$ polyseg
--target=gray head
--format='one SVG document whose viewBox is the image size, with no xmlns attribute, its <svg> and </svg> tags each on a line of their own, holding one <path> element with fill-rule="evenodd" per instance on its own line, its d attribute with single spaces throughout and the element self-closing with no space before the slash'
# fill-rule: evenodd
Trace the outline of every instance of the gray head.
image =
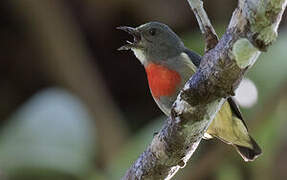
<svg viewBox="0 0 287 180">
<path fill-rule="evenodd" d="M 167 25 L 157 22 L 150 22 L 140 26 L 136 28 L 128 27 L 127 26 L 119 27 L 117 28 L 127 32 L 134 36 L 134 42 L 129 42 L 125 45 L 119 48 L 119 50 L 129 50 L 129 49 L 133 50 L 135 54 L 139 59 L 140 61 L 144 61 L 143 58 L 152 61 L 162 61 L 175 56 L 179 55 L 184 49 L 184 45 L 180 39 Z"/>
</svg>

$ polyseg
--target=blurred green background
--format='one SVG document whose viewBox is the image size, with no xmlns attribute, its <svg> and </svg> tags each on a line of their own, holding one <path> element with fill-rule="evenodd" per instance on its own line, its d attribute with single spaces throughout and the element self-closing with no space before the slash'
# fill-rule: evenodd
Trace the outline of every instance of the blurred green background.
<svg viewBox="0 0 287 180">
<path fill-rule="evenodd" d="M 149 21 L 160 21 L 167 24 L 178 33 L 188 47 L 202 54 L 204 45 L 194 16 L 185 0 L 149 0 L 145 1 L 121 0 L 5 0 L 0 2 L 0 123 L 0 180 L 30 180 L 34 179 L 79 180 L 119 180 L 127 169 L 146 147 L 162 124 L 165 118 L 153 101 L 148 88 L 144 70 L 131 52 L 119 52 L 115 50 L 132 37 L 114 28 L 121 25 L 136 26 Z M 285 13 L 280 27 L 278 39 L 268 51 L 262 54 L 247 76 L 254 82 L 258 91 L 258 99 L 255 105 L 249 108 L 241 108 L 251 133 L 263 150 L 263 155 L 253 162 L 245 163 L 231 146 L 226 145 L 217 140 L 203 141 L 186 167 L 178 172 L 174 179 L 183 180 L 238 180 L 242 179 L 253 180 L 287 179 L 287 59 L 287 34 Z M 218 33 L 222 35 L 237 2 L 228 0 L 206 1 L 206 9 Z"/>
</svg>

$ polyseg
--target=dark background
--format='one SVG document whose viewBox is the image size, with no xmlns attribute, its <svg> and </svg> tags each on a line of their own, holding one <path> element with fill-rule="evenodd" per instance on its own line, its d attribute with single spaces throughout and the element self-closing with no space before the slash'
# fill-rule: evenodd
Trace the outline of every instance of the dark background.
<svg viewBox="0 0 287 180">
<path fill-rule="evenodd" d="M 132 38 L 114 28 L 125 25 L 134 27 L 149 21 L 159 21 L 169 25 L 183 40 L 187 46 L 202 54 L 203 44 L 196 20 L 186 1 L 170 0 L 153 0 L 143 1 L 121 0 L 68 0 L 35 0 L 9 1 L 0 1 L 0 127 L 0 179 L 119 179 L 151 140 L 154 132 L 158 131 L 164 118 L 151 97 L 143 68 L 131 52 L 120 52 L 116 49 Z M 176 179 L 283 179 L 287 178 L 286 167 L 287 134 L 284 128 L 287 124 L 286 118 L 287 98 L 287 72 L 286 51 L 287 45 L 286 12 L 280 27 L 278 39 L 267 53 L 263 53 L 248 76 L 258 88 L 258 99 L 255 106 L 242 109 L 251 133 L 263 149 L 264 154 L 253 163 L 244 163 L 232 148 L 216 140 L 203 141 L 187 167 L 179 172 Z M 222 34 L 227 26 L 233 10 L 238 1 L 222 0 L 220 1 L 205 1 L 205 7 L 218 33 Z"/>
</svg>

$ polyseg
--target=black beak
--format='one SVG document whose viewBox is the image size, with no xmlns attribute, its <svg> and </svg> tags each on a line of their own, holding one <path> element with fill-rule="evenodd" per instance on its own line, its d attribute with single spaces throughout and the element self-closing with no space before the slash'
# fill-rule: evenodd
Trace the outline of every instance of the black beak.
<svg viewBox="0 0 287 180">
<path fill-rule="evenodd" d="M 130 27 L 126 26 L 122 26 L 115 28 L 121 30 L 122 30 L 130 34 L 134 37 L 134 42 L 131 42 L 127 41 L 128 44 L 125 45 L 117 49 L 120 50 L 128 50 L 132 48 L 136 48 L 138 47 L 138 43 L 139 43 L 141 39 L 141 35 L 139 31 L 135 28 Z"/>
</svg>

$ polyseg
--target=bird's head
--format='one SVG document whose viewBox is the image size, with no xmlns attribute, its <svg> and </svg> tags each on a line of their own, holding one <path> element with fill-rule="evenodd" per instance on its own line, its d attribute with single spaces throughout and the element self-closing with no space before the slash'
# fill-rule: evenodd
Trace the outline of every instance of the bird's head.
<svg viewBox="0 0 287 180">
<path fill-rule="evenodd" d="M 139 26 L 135 28 L 124 26 L 118 27 L 118 29 L 125 31 L 132 35 L 134 38 L 133 42 L 129 42 L 125 45 L 119 48 L 119 50 L 132 50 L 140 61 L 144 64 L 146 60 L 147 61 L 163 61 L 175 56 L 179 55 L 184 47 L 183 43 L 180 39 L 167 25 L 157 22 L 150 22 Z"/>
</svg>

